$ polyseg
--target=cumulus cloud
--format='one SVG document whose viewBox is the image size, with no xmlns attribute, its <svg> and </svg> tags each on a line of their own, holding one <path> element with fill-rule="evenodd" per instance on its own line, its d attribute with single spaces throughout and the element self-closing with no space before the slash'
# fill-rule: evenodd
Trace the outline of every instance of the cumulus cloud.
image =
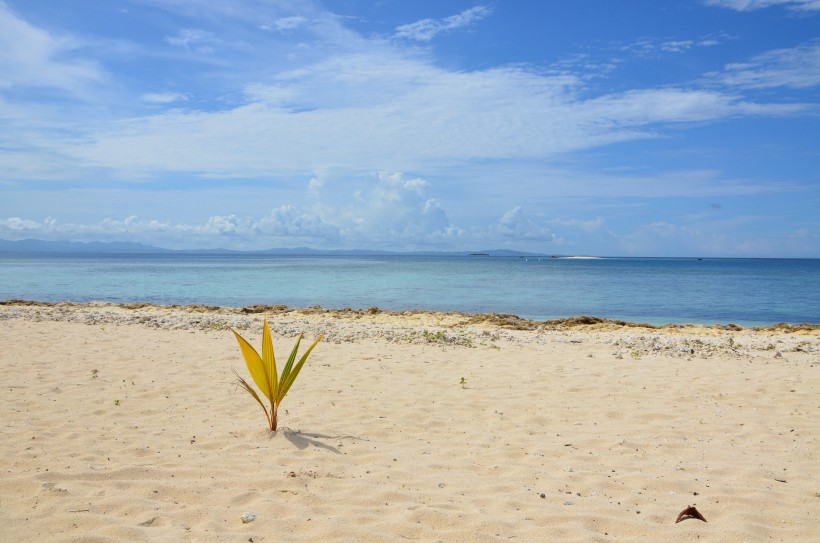
<svg viewBox="0 0 820 543">
<path fill-rule="evenodd" d="M 38 232 L 45 229 L 45 222 L 42 223 L 28 219 L 24 219 L 17 217 L 10 217 L 5 219 L 0 219 L 0 228 L 13 235 L 17 233 L 34 232 Z"/>
<path fill-rule="evenodd" d="M 364 186 L 356 191 L 354 205 L 346 205 L 339 210 L 339 218 L 343 235 L 351 238 L 366 239 L 373 243 L 421 243 L 460 234 L 460 230 L 451 224 L 445 211 L 437 201 L 426 194 L 428 182 L 420 178 L 406 178 L 400 173 L 379 172 Z"/>
<path fill-rule="evenodd" d="M 227 216 L 216 216 L 210 217 L 206 223 L 199 228 L 204 233 L 214 235 L 234 235 L 240 230 L 242 226 L 239 219 L 234 215 Z"/>
<path fill-rule="evenodd" d="M 187 245 L 205 248 L 219 247 L 264 249 L 269 247 L 304 245 L 327 247 L 347 244 L 356 247 L 374 247 L 403 248 L 412 244 L 447 243 L 465 235 L 465 231 L 452 224 L 441 204 L 428 194 L 429 183 L 421 178 L 382 172 L 362 179 L 356 192 L 343 199 L 337 193 L 329 194 L 323 203 L 319 190 L 324 184 L 316 178 L 310 178 L 308 192 L 315 190 L 313 208 L 306 208 L 284 203 L 262 216 L 212 215 L 202 222 L 175 222 L 139 218 L 133 215 L 120 219 L 107 217 L 95 223 L 62 222 L 51 218 L 40 221 L 22 217 L 0 218 L 0 239 L 22 239 L 29 237 L 45 239 L 104 240 L 128 240 L 165 246 L 162 240 L 188 239 Z"/>
<path fill-rule="evenodd" d="M 225 245 L 238 248 L 262 249 L 271 247 L 278 243 L 288 245 L 307 241 L 320 242 L 338 242 L 339 230 L 334 226 L 326 223 L 317 216 L 286 205 L 273 210 L 268 214 L 258 219 L 233 215 L 211 216 L 205 222 L 197 224 L 146 219 L 140 219 L 132 215 L 123 219 L 105 218 L 95 223 L 62 222 L 50 217 L 40 221 L 18 217 L 0 218 L 0 238 L 18 240 L 33 237 L 40 239 L 67 239 L 79 241 L 94 241 L 125 240 L 156 244 L 163 246 L 176 240 L 184 240 L 184 246 L 190 248 L 192 243 L 198 248 L 213 248 Z"/>
<path fill-rule="evenodd" d="M 284 205 L 272 211 L 252 226 L 255 231 L 268 236 L 301 240 L 309 239 L 322 242 L 334 242 L 339 240 L 340 234 L 338 227 L 325 221 L 317 214 L 302 211 L 291 205 Z"/>
<path fill-rule="evenodd" d="M 554 235 L 549 229 L 530 220 L 520 206 L 518 206 L 508 211 L 501 217 L 497 226 L 497 231 L 503 236 L 509 238 L 526 240 L 554 241 Z"/>
<path fill-rule="evenodd" d="M 395 37 L 427 42 L 431 40 L 439 34 L 452 30 L 468 26 L 490 15 L 492 12 L 491 8 L 481 5 L 465 10 L 458 14 L 441 19 L 424 19 L 408 24 L 399 26 L 395 30 Z"/>
</svg>

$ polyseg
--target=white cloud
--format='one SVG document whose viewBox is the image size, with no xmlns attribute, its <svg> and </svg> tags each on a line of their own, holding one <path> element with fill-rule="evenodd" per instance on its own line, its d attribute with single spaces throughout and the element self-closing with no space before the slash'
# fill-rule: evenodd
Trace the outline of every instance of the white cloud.
<svg viewBox="0 0 820 543">
<path fill-rule="evenodd" d="M 476 6 L 460 13 L 452 16 L 441 19 L 425 19 L 408 24 L 400 26 L 396 28 L 395 36 L 399 38 L 405 38 L 420 41 L 430 41 L 437 35 L 444 32 L 468 26 L 490 15 L 492 12 L 491 8 L 484 6 Z"/>
<path fill-rule="evenodd" d="M 658 137 L 656 124 L 696 122 L 746 115 L 783 115 L 806 111 L 803 104 L 752 103 L 737 94 L 693 88 L 651 88 L 581 99 L 586 84 L 581 76 L 543 73 L 516 66 L 458 72 L 442 69 L 423 57 L 381 45 L 371 51 L 338 55 L 292 70 L 275 72 L 266 82 L 242 83 L 244 94 L 220 111 L 174 110 L 151 116 L 126 118 L 115 123 L 85 121 L 71 139 L 37 134 L 28 139 L 17 130 L 14 138 L 50 155 L 56 171 L 103 171 L 120 178 L 146 178 L 159 172 L 207 177 L 267 177 L 303 175 L 331 168 L 354 176 L 375 170 L 434 171 L 440 166 L 479 160 L 540 160 L 609 143 Z M 792 84 L 808 84 L 814 74 L 818 47 L 814 43 L 788 55 L 782 50 L 727 69 L 724 79 L 756 81 L 751 74 L 778 67 L 792 75 Z M 205 30 L 184 29 L 168 40 L 181 47 L 197 47 L 214 42 L 215 37 Z M 26 179 L 44 175 L 38 162 L 18 152 L 8 165 L 13 175 Z M 142 95 L 143 100 L 159 105 L 186 99 L 185 93 L 153 92 Z M 479 6 L 446 20 L 448 25 L 465 24 L 487 14 L 489 9 Z M 668 47 L 688 47 L 690 42 L 681 39 Z"/>
<path fill-rule="evenodd" d="M 587 101 L 582 109 L 583 113 L 578 119 L 590 123 L 591 127 L 610 127 L 610 130 L 600 130 L 601 136 L 614 141 L 620 136 L 629 139 L 647 135 L 615 130 L 616 126 L 626 129 L 635 129 L 658 123 L 681 123 L 705 121 L 736 116 L 759 115 L 786 115 L 804 111 L 807 107 L 802 104 L 761 104 L 744 101 L 741 97 L 714 91 L 665 88 L 630 91 L 620 94 L 609 95 Z M 595 130 L 590 129 L 589 134 L 594 134 Z"/>
<path fill-rule="evenodd" d="M 209 55 L 215 52 L 217 46 L 223 45 L 223 40 L 212 33 L 212 32 L 200 29 L 182 28 L 174 35 L 170 36 L 166 36 L 165 41 L 170 44 L 202 55 Z"/>
<path fill-rule="evenodd" d="M 731 9 L 738 11 L 751 11 L 777 5 L 783 5 L 793 10 L 802 11 L 813 11 L 820 10 L 820 0 L 704 0 L 704 4 L 713 6 Z"/>
<path fill-rule="evenodd" d="M 343 199 L 335 192 L 327 196 L 324 202 L 319 200 L 319 190 L 324 184 L 315 177 L 308 182 L 308 192 L 316 189 L 314 207 L 310 209 L 290 204 L 282 204 L 261 216 L 213 215 L 201 222 L 176 222 L 153 219 L 139 219 L 133 215 L 120 219 L 107 217 L 95 223 L 63 222 L 52 219 L 38 221 L 17 216 L 0 219 L 0 239 L 22 239 L 29 237 L 44 239 L 102 240 L 128 240 L 171 247 L 176 240 L 185 240 L 184 246 L 206 248 L 220 247 L 265 249 L 271 247 L 305 245 L 320 247 L 336 247 L 347 244 L 356 247 L 402 247 L 429 242 L 435 244 L 447 243 L 465 234 L 463 230 L 451 224 L 443 207 L 426 193 L 429 185 L 425 180 L 415 177 L 406 177 L 399 173 L 379 173 L 362 179 L 356 194 L 349 193 Z"/>
<path fill-rule="evenodd" d="M 325 222 L 319 215 L 299 210 L 293 205 L 283 205 L 267 215 L 253 225 L 254 230 L 264 235 L 299 240 L 311 240 L 315 242 L 335 242 L 339 240 L 340 236 L 339 228 L 332 224 Z"/>
<path fill-rule="evenodd" d="M 309 180 L 308 185 L 308 193 L 315 198 L 319 198 L 320 192 L 324 185 L 324 180 L 314 177 Z"/>
<path fill-rule="evenodd" d="M 426 195 L 428 184 L 425 180 L 417 178 L 407 179 L 400 173 L 390 173 L 382 172 L 373 177 L 355 193 L 355 201 L 351 204 L 345 203 L 333 212 L 344 238 L 364 240 L 375 245 L 416 243 L 420 244 L 434 240 L 439 241 L 452 235 L 459 235 L 461 230 L 451 224 L 445 211 L 436 200 Z"/>
<path fill-rule="evenodd" d="M 746 62 L 727 65 L 721 74 L 713 74 L 724 84 L 736 87 L 756 89 L 781 87 L 800 88 L 808 88 L 820 85 L 820 43 L 816 40 L 809 43 L 793 48 L 773 50 L 757 56 Z"/>
<path fill-rule="evenodd" d="M 4 219 L 0 219 L 0 228 L 10 233 L 33 232 L 38 232 L 44 227 L 43 223 L 27 219 L 23 219 L 18 217 L 11 217 Z"/>
<path fill-rule="evenodd" d="M 696 45 L 696 42 L 689 40 L 670 40 L 660 44 L 660 49 L 664 51 L 671 52 L 682 52 L 690 49 Z"/>
<path fill-rule="evenodd" d="M 696 39 L 664 38 L 652 38 L 644 37 L 634 42 L 623 44 L 617 44 L 615 47 L 616 51 L 628 53 L 637 57 L 644 57 L 657 56 L 661 53 L 684 53 L 698 48 L 711 47 L 718 45 L 729 39 L 728 35 L 722 33 L 702 36 Z"/>
<path fill-rule="evenodd" d="M 84 223 L 62 222 L 52 218 L 47 218 L 41 221 L 17 217 L 0 219 L 0 239 L 18 240 L 33 237 L 40 239 L 67 239 L 79 241 L 89 241 L 130 240 L 172 247 L 177 239 L 182 241 L 181 247 L 215 248 L 226 245 L 238 248 L 261 249 L 303 242 L 335 243 L 339 238 L 339 230 L 334 226 L 323 222 L 319 217 L 285 205 L 258 219 L 233 215 L 209 217 L 204 223 L 198 224 L 164 221 L 153 219 L 141 220 L 132 215 L 124 219 L 105 218 L 96 223 Z"/>
<path fill-rule="evenodd" d="M 554 234 L 547 228 L 537 224 L 528 218 L 520 206 L 512 209 L 505 213 L 501 218 L 497 226 L 497 230 L 500 235 L 504 237 L 520 240 L 529 240 L 554 241 Z"/>
<path fill-rule="evenodd" d="M 319 0 L 236 0 L 215 2 L 211 0 L 130 0 L 135 3 L 157 7 L 173 16 L 182 16 L 184 20 L 197 21 L 198 29 L 193 29 L 193 34 L 183 31 L 168 38 L 180 46 L 190 45 L 197 52 L 196 42 L 207 52 L 212 52 L 218 45 L 221 52 L 227 44 L 246 53 L 232 59 L 234 63 L 252 61 L 244 48 L 264 49 L 263 63 L 254 65 L 255 69 L 269 66 L 276 55 L 272 54 L 270 38 L 280 38 L 284 35 L 302 31 L 318 40 L 306 45 L 312 50 L 342 50 L 363 45 L 363 41 L 359 35 L 343 26 L 341 18 L 328 11 Z M 250 28 L 264 32 L 246 32 Z M 214 29 L 212 34 L 203 28 Z M 303 46 L 300 41 L 296 48 Z M 198 34 L 201 30 L 207 34 Z M 211 38 L 219 40 L 211 42 Z"/>
<path fill-rule="evenodd" d="M 593 159 L 578 167 L 574 153 L 617 142 L 674 136 L 656 148 L 671 154 L 688 145 L 686 133 L 669 126 L 678 123 L 706 123 L 734 117 L 790 115 L 816 110 L 816 106 L 794 102 L 804 95 L 748 91 L 774 87 L 805 89 L 820 85 L 820 47 L 816 41 L 795 48 L 770 51 L 695 81 L 607 92 L 605 76 L 616 62 L 566 65 L 549 72 L 517 64 L 462 71 L 442 67 L 431 49 L 384 38 L 369 39 L 343 27 L 344 18 L 328 13 L 318 3 L 263 0 L 209 3 L 205 0 L 133 0 L 135 18 L 146 3 L 172 11 L 167 19 L 189 27 L 167 31 L 167 42 L 135 44 L 133 50 L 94 52 L 75 38 L 37 28 L 23 21 L 0 1 L 0 90 L 15 88 L 0 97 L 0 183 L 13 188 L 0 196 L 1 231 L 104 238 L 131 236 L 160 245 L 187 238 L 186 246 L 324 244 L 391 247 L 430 244 L 472 245 L 551 242 L 551 228 L 576 235 L 602 233 L 604 219 L 552 219 L 543 212 L 558 198 L 659 198 L 771 193 L 774 182 L 733 178 L 723 172 L 695 170 L 705 159 L 687 171 L 662 171 L 659 156 L 642 155 L 638 145 L 627 146 L 620 176 L 596 170 L 613 148 L 585 154 Z M 490 14 L 490 8 L 479 6 L 450 17 L 416 22 L 396 29 L 396 36 L 426 43 L 445 32 L 467 28 Z M 726 41 L 727 35 L 669 36 L 641 40 L 633 50 L 664 58 Z M 95 87 L 85 111 L 42 101 L 21 108 L 25 87 L 49 87 L 78 93 Z M 151 82 L 126 89 L 140 73 L 130 73 L 104 87 L 100 83 L 159 57 L 162 63 Z M 122 191 L 100 202 L 79 196 L 87 180 Z M 560 209 L 563 217 L 595 217 L 600 208 Z M 207 71 L 191 63 L 191 52 L 209 52 Z M 784 174 L 777 191 L 793 190 L 793 177 Z M 82 57 L 92 55 L 108 63 L 111 74 Z M 158 185 L 168 190 L 184 186 L 185 195 L 153 192 Z M 60 221 L 31 220 L 58 210 Z M 182 105 L 186 108 L 146 107 L 146 103 Z M 102 221 L 100 209 L 121 211 Z M 73 197 L 82 211 L 59 200 Z M 56 179 L 75 190 L 56 190 Z M 540 212 L 528 218 L 521 206 Z"/>
<path fill-rule="evenodd" d="M 181 101 L 187 101 L 188 97 L 185 93 L 165 92 L 163 93 L 146 93 L 141 96 L 143 100 L 150 103 L 161 104 L 166 104 Z"/>
<path fill-rule="evenodd" d="M 309 20 L 303 16 L 290 16 L 276 19 L 271 25 L 263 25 L 262 28 L 266 30 L 273 29 L 281 32 L 295 29 L 305 25 Z"/>
<path fill-rule="evenodd" d="M 200 228 L 204 233 L 214 235 L 231 235 L 235 234 L 240 230 L 242 226 L 239 219 L 234 215 L 230 215 L 228 216 L 216 216 L 210 217 L 206 223 Z"/>
<path fill-rule="evenodd" d="M 249 177 L 293 174 L 324 168 L 339 168 L 354 172 L 388 169 L 403 171 L 435 167 L 437 163 L 481 159 L 524 159 L 545 157 L 619 141 L 653 137 L 652 124 L 703 121 L 735 116 L 792 114 L 806 109 L 800 104 L 761 104 L 744 101 L 741 97 L 714 91 L 668 88 L 638 90 L 580 101 L 581 80 L 567 75 L 544 75 L 513 66 L 470 72 L 448 72 L 417 59 L 377 54 L 336 57 L 285 75 L 271 88 L 272 98 L 264 100 L 266 85 L 254 85 L 250 97 L 261 100 L 218 112 L 176 111 L 124 121 L 112 129 L 89 134 L 78 145 L 67 142 L 58 149 L 87 164 L 117 170 L 125 167 L 129 174 L 157 171 L 199 172 L 204 175 Z"/>
<path fill-rule="evenodd" d="M 84 46 L 80 41 L 70 36 L 56 36 L 17 17 L 2 0 L 0 0 L 0 89 L 35 87 L 44 87 L 60 89 L 76 96 L 85 96 L 89 91 L 90 86 L 102 82 L 104 75 L 97 63 L 88 59 L 80 57 L 75 53 Z"/>
</svg>

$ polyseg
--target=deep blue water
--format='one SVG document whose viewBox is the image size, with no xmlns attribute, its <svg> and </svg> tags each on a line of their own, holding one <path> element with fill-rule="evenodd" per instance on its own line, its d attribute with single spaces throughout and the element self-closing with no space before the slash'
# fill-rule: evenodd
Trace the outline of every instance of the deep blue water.
<svg viewBox="0 0 820 543">
<path fill-rule="evenodd" d="M 526 318 L 541 320 L 587 315 L 654 324 L 675 323 L 732 323 L 748 326 L 788 323 L 820 323 L 820 259 L 741 259 L 611 258 L 594 260 L 473 256 L 327 256 L 112 254 L 81 255 L 0 253 L 0 300 L 13 298 L 43 301 L 98 301 L 241 306 L 258 304 L 336 308 L 426 309 L 475 313 L 511 313 Z"/>
</svg>

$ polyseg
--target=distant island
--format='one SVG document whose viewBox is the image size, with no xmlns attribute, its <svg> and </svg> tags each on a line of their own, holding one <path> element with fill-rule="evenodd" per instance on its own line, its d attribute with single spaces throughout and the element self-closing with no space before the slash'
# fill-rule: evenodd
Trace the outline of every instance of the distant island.
<svg viewBox="0 0 820 543">
<path fill-rule="evenodd" d="M 0 252 L 15 253 L 131 254 L 247 254 L 339 256 L 378 256 L 401 255 L 426 256 L 508 256 L 547 257 L 551 255 L 520 251 L 501 249 L 474 251 L 392 251 L 357 249 L 315 249 L 306 247 L 286 248 L 272 248 L 264 250 L 196 249 L 177 250 L 158 247 L 132 242 L 82 242 L 27 239 L 25 240 L 0 240 Z"/>
</svg>

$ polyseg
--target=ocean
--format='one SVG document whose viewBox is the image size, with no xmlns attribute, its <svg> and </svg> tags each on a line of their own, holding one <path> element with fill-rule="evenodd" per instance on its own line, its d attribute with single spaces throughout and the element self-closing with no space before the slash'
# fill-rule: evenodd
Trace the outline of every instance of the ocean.
<svg viewBox="0 0 820 543">
<path fill-rule="evenodd" d="M 820 323 L 820 259 L 605 258 L 597 259 L 479 256 L 292 256 L 245 254 L 82 254 L 0 253 L 0 300 L 15 299 L 54 301 L 216 305 L 238 307 L 257 304 L 308 307 L 405 310 L 416 309 L 478 313 L 507 313 L 534 320 L 549 320 L 584 315 L 659 325 L 670 323 L 729 324 L 764 326 L 779 323 Z"/>
</svg>

